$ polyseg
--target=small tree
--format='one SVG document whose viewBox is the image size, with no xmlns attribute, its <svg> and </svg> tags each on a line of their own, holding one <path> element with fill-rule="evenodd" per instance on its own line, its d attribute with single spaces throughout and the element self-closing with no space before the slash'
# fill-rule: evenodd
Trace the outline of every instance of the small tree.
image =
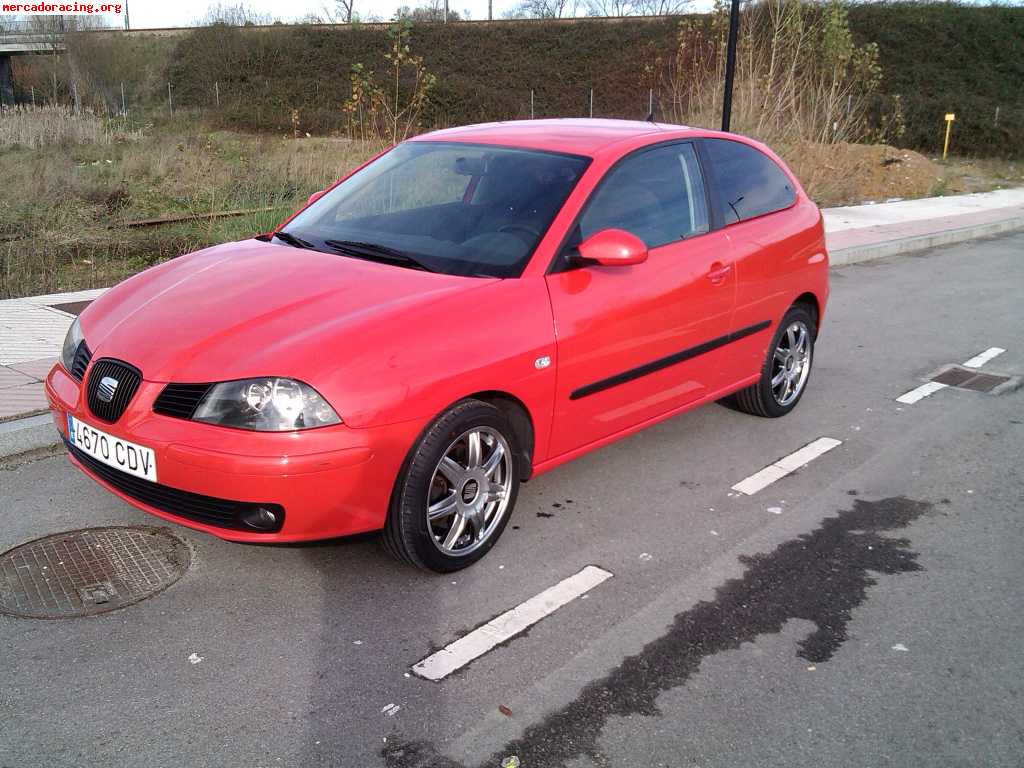
<svg viewBox="0 0 1024 768">
<path fill-rule="evenodd" d="M 389 67 L 387 84 L 379 82 L 374 72 L 366 70 L 362 63 L 353 64 L 351 72 L 351 96 L 343 106 L 348 118 L 350 136 L 354 138 L 376 144 L 383 148 L 404 140 L 418 128 L 420 114 L 429 101 L 430 94 L 436 83 L 436 77 L 425 69 L 422 58 L 412 54 L 410 48 L 412 21 L 406 18 L 397 21 L 389 27 L 390 50 L 385 56 Z"/>
</svg>

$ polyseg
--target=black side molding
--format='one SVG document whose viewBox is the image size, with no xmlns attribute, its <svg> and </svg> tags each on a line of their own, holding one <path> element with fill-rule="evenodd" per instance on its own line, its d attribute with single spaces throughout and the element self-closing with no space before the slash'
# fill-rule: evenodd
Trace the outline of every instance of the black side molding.
<svg viewBox="0 0 1024 768">
<path fill-rule="evenodd" d="M 576 400 L 633 380 L 709 352 L 763 330 L 771 327 L 771 322 L 766 320 L 673 354 L 576 389 L 570 395 L 569 400 Z"/>
</svg>

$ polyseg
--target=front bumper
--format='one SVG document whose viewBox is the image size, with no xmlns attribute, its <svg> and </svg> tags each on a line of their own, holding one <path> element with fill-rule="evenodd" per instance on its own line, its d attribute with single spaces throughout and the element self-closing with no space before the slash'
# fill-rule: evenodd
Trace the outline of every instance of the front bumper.
<svg viewBox="0 0 1024 768">
<path fill-rule="evenodd" d="M 86 405 L 82 386 L 57 363 L 46 378 L 45 389 L 56 428 L 67 442 L 67 413 L 110 434 L 154 450 L 160 483 L 124 478 L 124 474 L 69 451 L 70 460 L 103 487 L 134 506 L 156 516 L 229 540 L 268 543 L 332 538 L 383 528 L 393 486 L 405 455 L 423 424 L 408 422 L 376 428 L 354 429 L 344 424 L 299 432 L 263 433 L 226 428 L 155 414 L 151 407 L 164 384 L 143 381 L 126 412 L 112 425 L 95 418 Z M 232 522 L 229 505 L 276 504 L 284 509 L 284 525 L 275 532 L 260 532 Z M 227 505 L 220 514 L 215 501 Z"/>
</svg>

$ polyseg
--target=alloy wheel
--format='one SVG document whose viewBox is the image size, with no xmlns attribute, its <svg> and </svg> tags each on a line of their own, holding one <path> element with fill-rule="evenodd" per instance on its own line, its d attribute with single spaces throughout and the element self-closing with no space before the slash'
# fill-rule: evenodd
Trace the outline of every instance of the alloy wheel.
<svg viewBox="0 0 1024 768">
<path fill-rule="evenodd" d="M 465 432 L 452 441 L 435 468 L 428 491 L 427 506 L 427 525 L 435 546 L 445 555 L 457 557 L 468 555 L 485 543 L 499 526 L 508 509 L 512 483 L 512 456 L 508 441 L 497 431 L 488 427 L 476 427 Z"/>
<path fill-rule="evenodd" d="M 791 323 L 781 336 L 773 356 L 771 386 L 773 397 L 778 405 L 784 407 L 794 402 L 801 393 L 809 375 L 811 364 L 811 338 L 809 329 L 804 322 L 798 320 Z"/>
</svg>

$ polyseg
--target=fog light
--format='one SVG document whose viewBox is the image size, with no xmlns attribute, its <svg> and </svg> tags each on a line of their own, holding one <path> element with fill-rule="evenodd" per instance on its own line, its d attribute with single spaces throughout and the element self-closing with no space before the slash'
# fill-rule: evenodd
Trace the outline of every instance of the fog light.
<svg viewBox="0 0 1024 768">
<path fill-rule="evenodd" d="M 241 520 L 247 525 L 253 528 L 266 531 L 275 529 L 280 526 L 281 512 L 264 506 L 250 508 L 241 513 Z"/>
</svg>

